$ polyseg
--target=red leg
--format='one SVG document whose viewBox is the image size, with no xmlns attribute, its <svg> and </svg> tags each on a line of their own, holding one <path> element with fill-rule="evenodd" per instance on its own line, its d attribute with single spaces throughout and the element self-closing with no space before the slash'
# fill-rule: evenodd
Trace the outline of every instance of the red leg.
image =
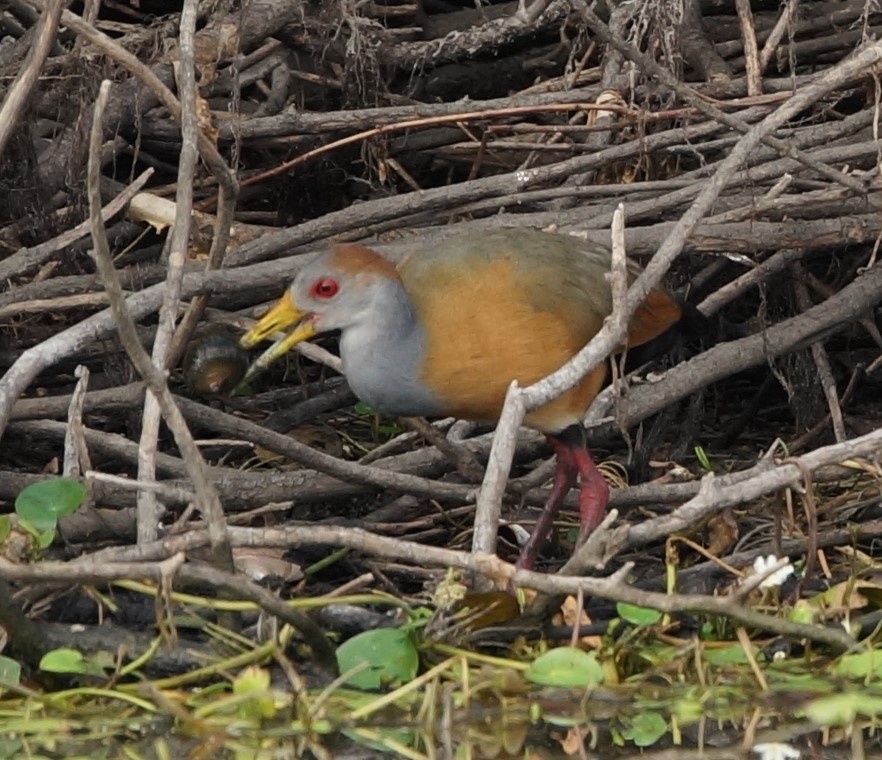
<svg viewBox="0 0 882 760">
<path fill-rule="evenodd" d="M 580 485 L 579 499 L 580 507 L 580 528 L 578 544 L 581 545 L 602 520 L 609 501 L 610 491 L 609 487 L 598 470 L 587 448 L 582 447 L 572 450 L 573 461 L 579 473 Z"/>
<path fill-rule="evenodd" d="M 582 544 L 602 520 L 609 500 L 610 489 L 597 468 L 590 453 L 585 446 L 582 427 L 573 425 L 558 435 L 547 435 L 547 439 L 554 449 L 557 463 L 553 484 L 544 508 L 517 562 L 517 567 L 532 569 L 541 548 L 551 533 L 554 520 L 564 499 L 578 479 L 579 483 L 580 525 L 578 545 Z"/>
<path fill-rule="evenodd" d="M 556 457 L 556 468 L 551 492 L 527 542 L 522 549 L 516 564 L 518 568 L 532 569 L 540 549 L 551 533 L 553 522 L 564 499 L 576 482 L 579 468 L 574 457 L 574 451 L 565 443 L 552 436 L 546 436 L 554 449 Z"/>
</svg>

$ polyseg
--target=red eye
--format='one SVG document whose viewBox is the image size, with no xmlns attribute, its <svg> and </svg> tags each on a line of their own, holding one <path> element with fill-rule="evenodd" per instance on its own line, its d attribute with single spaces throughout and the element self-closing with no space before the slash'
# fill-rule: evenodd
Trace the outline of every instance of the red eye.
<svg viewBox="0 0 882 760">
<path fill-rule="evenodd" d="M 310 293 L 312 297 L 320 299 L 328 299 L 336 295 L 339 289 L 339 285 L 337 281 L 331 278 L 326 277 L 318 280 L 313 284 Z"/>
</svg>

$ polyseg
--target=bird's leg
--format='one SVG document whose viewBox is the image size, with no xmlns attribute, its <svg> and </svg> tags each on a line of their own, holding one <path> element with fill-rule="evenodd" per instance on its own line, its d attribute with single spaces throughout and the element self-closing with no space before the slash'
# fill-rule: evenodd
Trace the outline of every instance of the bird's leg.
<svg viewBox="0 0 882 760">
<path fill-rule="evenodd" d="M 609 502 L 610 490 L 608 485 L 597 468 L 590 453 L 586 447 L 583 446 L 572 451 L 573 462 L 579 474 L 580 531 L 577 545 L 581 545 L 601 522 Z"/>
<path fill-rule="evenodd" d="M 609 501 L 610 489 L 597 468 L 587 447 L 584 428 L 574 423 L 555 436 L 559 444 L 556 448 L 559 458 L 562 447 L 567 449 L 571 466 L 579 476 L 580 529 L 577 545 L 581 545 L 602 520 Z"/>
<path fill-rule="evenodd" d="M 516 563 L 516 567 L 521 568 L 532 569 L 538 556 L 539 550 L 551 533 L 554 518 L 557 514 L 564 499 L 576 482 L 579 470 L 574 457 L 574 450 L 565 442 L 548 434 L 547 439 L 554 449 L 556 457 L 556 467 L 553 485 L 542 511 Z"/>
</svg>

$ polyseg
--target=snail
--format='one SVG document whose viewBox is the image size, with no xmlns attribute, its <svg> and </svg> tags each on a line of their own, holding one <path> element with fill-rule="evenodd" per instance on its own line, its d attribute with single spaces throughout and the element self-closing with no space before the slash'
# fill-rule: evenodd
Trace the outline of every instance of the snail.
<svg viewBox="0 0 882 760">
<path fill-rule="evenodd" d="M 237 332 L 225 325 L 213 324 L 200 329 L 190 341 L 182 363 L 184 378 L 191 391 L 201 395 L 221 395 L 232 392 L 243 378 L 249 365 L 249 354 L 239 347 Z"/>
</svg>

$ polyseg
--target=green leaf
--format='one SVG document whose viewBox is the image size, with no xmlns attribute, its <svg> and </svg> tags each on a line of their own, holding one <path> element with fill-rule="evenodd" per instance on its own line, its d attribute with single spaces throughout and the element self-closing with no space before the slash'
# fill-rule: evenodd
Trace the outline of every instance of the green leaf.
<svg viewBox="0 0 882 760">
<path fill-rule="evenodd" d="M 818 726 L 843 726 L 852 724 L 860 711 L 863 703 L 868 695 L 855 692 L 841 694 L 832 694 L 828 697 L 823 697 L 811 701 L 802 709 L 806 717 Z"/>
<path fill-rule="evenodd" d="M 53 529 L 49 529 L 41 532 L 37 535 L 37 544 L 40 549 L 48 548 L 53 542 L 57 532 Z"/>
<path fill-rule="evenodd" d="M 0 738 L 0 757 L 12 758 L 22 756 L 18 753 L 22 752 L 23 744 L 21 740 L 14 738 L 10 739 L 4 738 Z"/>
<path fill-rule="evenodd" d="M 39 665 L 40 669 L 47 672 L 66 673 L 86 673 L 85 662 L 83 654 L 77 650 L 64 648 L 60 648 L 47 653 L 42 657 Z"/>
<path fill-rule="evenodd" d="M 594 653 L 589 653 L 575 647 L 558 647 L 542 654 L 533 661 L 525 672 L 525 677 L 532 682 L 545 686 L 568 687 L 588 687 L 597 685 L 603 682 L 603 670 Z"/>
<path fill-rule="evenodd" d="M 701 446 L 694 446 L 694 452 L 697 460 L 701 468 L 707 472 L 712 472 L 712 465 L 705 449 Z"/>
<path fill-rule="evenodd" d="M 633 719 L 630 726 L 622 730 L 622 735 L 633 742 L 637 747 L 646 747 L 654 744 L 667 733 L 667 722 L 660 714 L 648 711 L 638 713 Z"/>
<path fill-rule="evenodd" d="M 66 648 L 60 648 L 46 653 L 42 658 L 39 665 L 41 670 L 48 672 L 102 676 L 105 670 L 114 668 L 113 655 L 108 652 L 99 652 L 87 657 L 77 650 Z"/>
<path fill-rule="evenodd" d="M 273 717 L 276 712 L 275 701 L 271 689 L 270 673 L 266 670 L 252 665 L 240 672 L 233 681 L 233 693 L 246 699 L 242 703 L 240 707 L 242 715 L 254 721 L 258 721 Z"/>
<path fill-rule="evenodd" d="M 0 681 L 9 684 L 19 684 L 21 676 L 21 665 L 15 660 L 5 656 L 0 655 Z"/>
<path fill-rule="evenodd" d="M 799 600 L 787 614 L 787 619 L 794 622 L 810 624 L 815 622 L 819 614 L 818 610 L 805 600 Z"/>
<path fill-rule="evenodd" d="M 11 520 L 9 515 L 5 514 L 0 516 L 0 543 L 3 543 L 9 535 L 11 531 Z"/>
<path fill-rule="evenodd" d="M 839 675 L 864 679 L 869 676 L 882 677 L 882 651 L 873 650 L 852 654 L 847 654 L 840 657 L 833 668 L 833 672 Z"/>
<path fill-rule="evenodd" d="M 641 626 L 650 626 L 658 623 L 662 619 L 662 614 L 657 610 L 621 602 L 618 602 L 616 606 L 618 616 L 624 620 L 634 625 Z"/>
<path fill-rule="evenodd" d="M 40 534 L 54 529 L 59 518 L 72 513 L 81 505 L 85 496 L 85 488 L 81 483 L 73 479 L 64 477 L 44 480 L 30 485 L 21 491 L 15 501 L 15 510 L 18 515 L 29 522 Z"/>
<path fill-rule="evenodd" d="M 388 685 L 395 685 L 408 682 L 414 678 L 418 670 L 419 660 L 418 653 L 410 637 L 404 630 L 387 628 L 367 631 L 352 637 L 336 649 L 336 656 L 340 672 L 344 674 L 357 668 L 358 672 L 346 679 L 346 684 L 358 689 L 375 690 Z"/>
<path fill-rule="evenodd" d="M 368 729 L 371 736 L 367 737 L 365 729 L 343 729 L 341 733 L 356 744 L 376 751 L 387 757 L 394 756 L 401 756 L 394 750 L 399 747 L 417 747 L 418 732 L 411 728 L 383 727 Z"/>
<path fill-rule="evenodd" d="M 370 415 L 374 414 L 374 409 L 368 404 L 364 402 L 359 401 L 353 407 L 355 412 L 360 415 Z"/>
</svg>

